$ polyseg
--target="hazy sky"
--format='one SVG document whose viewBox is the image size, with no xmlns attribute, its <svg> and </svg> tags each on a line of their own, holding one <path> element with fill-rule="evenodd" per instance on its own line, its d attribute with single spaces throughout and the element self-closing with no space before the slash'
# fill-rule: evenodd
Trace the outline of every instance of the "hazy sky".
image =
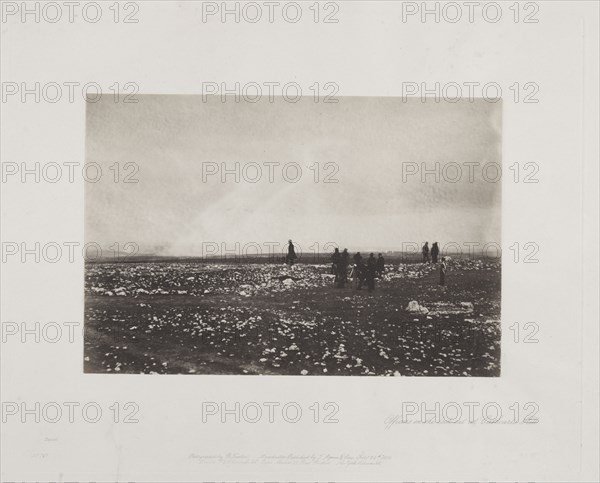
<svg viewBox="0 0 600 483">
<path fill-rule="evenodd" d="M 403 241 L 500 242 L 501 182 L 493 183 L 482 180 L 481 167 L 475 167 L 475 182 L 469 182 L 466 162 L 501 164 L 501 102 L 495 104 L 480 100 L 455 103 L 411 100 L 404 104 L 400 98 L 342 97 L 337 104 L 315 103 L 311 97 L 294 104 L 277 97 L 272 104 L 266 98 L 257 103 L 209 98 L 204 103 L 201 96 L 140 95 L 138 104 L 114 103 L 111 98 L 87 106 L 86 163 L 97 162 L 103 167 L 102 181 L 86 184 L 86 241 L 107 244 L 129 241 L 137 242 L 141 251 L 173 255 L 192 255 L 200 253 L 202 242 L 249 243 L 279 242 L 284 244 L 290 237 L 304 248 L 315 243 L 335 242 L 352 249 L 400 249 Z M 443 180 L 437 184 L 431 174 L 423 184 L 420 174 L 402 182 L 403 163 L 425 163 L 431 170 L 438 162 L 441 168 L 452 161 L 463 167 L 462 179 L 455 183 Z M 233 170 L 253 161 L 262 168 L 262 178 L 255 184 L 229 175 L 223 184 L 220 173 L 203 181 L 203 171 L 213 162 Z M 138 163 L 137 184 L 115 183 L 110 168 L 117 161 L 122 169 L 126 162 Z M 291 184 L 282 177 L 282 166 L 296 162 L 304 169 L 299 181 Z M 323 183 L 326 162 L 340 167 L 334 177 L 339 183 Z M 275 182 L 269 183 L 267 162 L 281 163 L 274 167 Z M 319 163 L 321 179 L 316 183 L 310 166 Z M 253 178 L 258 171 L 248 168 L 246 173 Z M 297 171 L 290 167 L 287 175 L 294 177 Z M 496 176 L 492 168 L 487 175 Z"/>
</svg>

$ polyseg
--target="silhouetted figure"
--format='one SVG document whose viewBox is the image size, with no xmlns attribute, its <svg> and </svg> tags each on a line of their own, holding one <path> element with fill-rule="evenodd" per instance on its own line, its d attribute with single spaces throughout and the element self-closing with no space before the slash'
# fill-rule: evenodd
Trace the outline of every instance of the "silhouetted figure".
<svg viewBox="0 0 600 483">
<path fill-rule="evenodd" d="M 367 262 L 366 275 L 367 286 L 369 293 L 373 291 L 375 287 L 375 281 L 377 266 L 377 262 L 375 258 L 373 253 L 371 253 Z"/>
<path fill-rule="evenodd" d="M 445 278 L 447 266 L 445 257 L 441 257 L 440 270 L 440 274 L 439 285 L 441 286 L 445 286 Z"/>
<path fill-rule="evenodd" d="M 355 265 L 353 271 L 353 280 L 355 283 L 354 287 L 358 290 L 361 290 L 365 279 L 365 268 L 363 259 L 361 254 L 358 251 L 353 258 Z"/>
<path fill-rule="evenodd" d="M 422 252 L 423 262 L 425 263 L 429 261 L 429 249 L 428 242 L 425 242 L 425 243 L 422 248 Z"/>
<path fill-rule="evenodd" d="M 438 259 L 439 251 L 438 243 L 436 242 L 434 242 L 431 248 L 431 253 L 432 261 L 435 265 L 436 264 Z"/>
<path fill-rule="evenodd" d="M 344 288 L 347 281 L 347 270 L 349 263 L 349 253 L 345 247 L 341 255 L 340 261 L 338 265 L 338 288 Z"/>
<path fill-rule="evenodd" d="M 341 255 L 338 248 L 335 248 L 333 253 L 331 257 L 332 263 L 331 270 L 331 274 L 335 275 L 334 285 L 338 280 L 338 266 L 341 260 Z"/>
<path fill-rule="evenodd" d="M 292 240 L 289 240 L 288 245 L 288 253 L 286 259 L 286 263 L 292 266 L 297 258 Z"/>
<path fill-rule="evenodd" d="M 350 271 L 350 275 L 352 288 L 356 290 L 360 290 L 362 285 L 362 280 L 359 276 L 359 270 L 357 266 L 358 265 L 353 265 Z"/>
<path fill-rule="evenodd" d="M 384 274 L 385 270 L 385 261 L 383 256 L 382 253 L 378 253 L 377 266 L 377 272 L 380 277 Z"/>
</svg>

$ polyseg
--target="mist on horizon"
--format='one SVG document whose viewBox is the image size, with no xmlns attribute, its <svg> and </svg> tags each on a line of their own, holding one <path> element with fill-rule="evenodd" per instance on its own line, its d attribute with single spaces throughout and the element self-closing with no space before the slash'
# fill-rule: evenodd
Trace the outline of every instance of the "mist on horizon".
<svg viewBox="0 0 600 483">
<path fill-rule="evenodd" d="M 101 101 L 87 106 L 86 163 L 98 163 L 105 174 L 99 182 L 85 184 L 85 240 L 103 246 L 128 242 L 137 243 L 140 253 L 168 256 L 204 256 L 207 246 L 246 247 L 278 244 L 284 249 L 290 237 L 298 245 L 320 251 L 331 243 L 351 251 L 400 251 L 403 243 L 439 242 L 441 246 L 448 243 L 499 243 L 501 234 L 501 181 L 483 179 L 481 167 L 501 165 L 501 102 L 422 103 L 416 99 L 403 103 L 401 98 L 342 97 L 337 104 L 314 103 L 311 97 L 292 105 L 279 98 L 252 103 L 188 96 L 144 95 L 136 105 Z M 491 168 L 487 178 L 494 180 L 497 174 Z M 117 169 L 120 175 L 116 183 L 113 175 Z M 126 176 L 138 183 L 124 183 Z M 473 169 L 474 176 L 470 180 L 468 169 Z M 423 168 L 430 172 L 422 179 Z"/>
</svg>

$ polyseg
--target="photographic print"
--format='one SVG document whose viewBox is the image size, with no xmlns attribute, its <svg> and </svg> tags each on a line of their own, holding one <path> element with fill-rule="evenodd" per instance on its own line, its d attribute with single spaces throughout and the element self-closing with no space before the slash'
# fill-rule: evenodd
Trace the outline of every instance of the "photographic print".
<svg viewBox="0 0 600 483">
<path fill-rule="evenodd" d="M 114 103 L 107 97 L 86 106 L 86 160 L 88 175 L 99 179 L 85 184 L 85 320 L 84 369 L 86 373 L 348 376 L 500 376 L 501 264 L 501 155 L 502 101 L 479 98 L 440 103 L 397 97 L 263 97 L 251 100 L 234 96 L 141 95 L 136 103 Z"/>
<path fill-rule="evenodd" d="M 1 465 L 1 481 L 206 482 L 226 481 L 315 482 L 485 481 L 598 482 L 599 413 L 598 102 L 599 2 L 581 1 L 448 2 L 436 1 L 341 1 L 279 2 L 125 0 L 106 2 L 3 1 L 2 14 L 1 203 Z"/>
</svg>

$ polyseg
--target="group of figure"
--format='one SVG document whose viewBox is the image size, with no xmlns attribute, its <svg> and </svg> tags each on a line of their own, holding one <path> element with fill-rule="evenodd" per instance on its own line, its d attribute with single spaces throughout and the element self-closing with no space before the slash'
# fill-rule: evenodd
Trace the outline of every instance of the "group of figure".
<svg viewBox="0 0 600 483">
<path fill-rule="evenodd" d="M 373 291 L 375 287 L 375 279 L 382 276 L 385 270 L 385 259 L 380 252 L 376 260 L 374 253 L 370 253 L 366 263 L 359 251 L 353 257 L 353 263 L 350 274 L 354 288 L 360 291 L 365 283 L 365 281 L 369 292 Z M 350 256 L 346 248 L 340 253 L 338 248 L 335 248 L 334 252 L 331 257 L 332 265 L 331 272 L 335 277 L 335 286 L 343 289 L 348 281 L 348 269 L 350 265 Z"/>
<path fill-rule="evenodd" d="M 428 243 L 426 241 L 422 248 L 422 255 L 424 263 L 430 263 L 437 264 L 438 260 L 439 253 L 439 249 L 438 242 L 434 242 L 430 250 Z M 445 278 L 447 266 L 445 257 L 442 256 L 440 266 L 440 273 L 439 286 L 445 286 Z"/>
<path fill-rule="evenodd" d="M 428 242 L 425 242 L 422 248 L 423 263 L 427 263 L 432 262 L 433 264 L 437 263 L 439 254 L 439 249 L 438 242 L 433 243 L 430 250 Z"/>
<path fill-rule="evenodd" d="M 365 262 L 359 251 L 354 255 L 350 275 L 355 290 L 361 290 L 365 282 L 370 293 L 375 289 L 375 279 L 382 276 L 385 270 L 385 259 L 381 253 L 375 258 L 374 253 L 370 253 L 369 257 Z M 335 277 L 335 285 L 339 288 L 344 288 L 348 282 L 348 269 L 350 266 L 350 255 L 345 247 L 341 253 L 336 247 L 331 257 L 332 265 L 331 272 Z M 433 243 L 431 249 L 426 241 L 422 248 L 423 263 L 438 263 L 439 249 L 438 242 Z M 292 240 L 289 240 L 286 263 L 292 267 L 297 258 Z M 439 286 L 445 286 L 445 278 L 447 266 L 445 257 L 441 257 Z"/>
</svg>

